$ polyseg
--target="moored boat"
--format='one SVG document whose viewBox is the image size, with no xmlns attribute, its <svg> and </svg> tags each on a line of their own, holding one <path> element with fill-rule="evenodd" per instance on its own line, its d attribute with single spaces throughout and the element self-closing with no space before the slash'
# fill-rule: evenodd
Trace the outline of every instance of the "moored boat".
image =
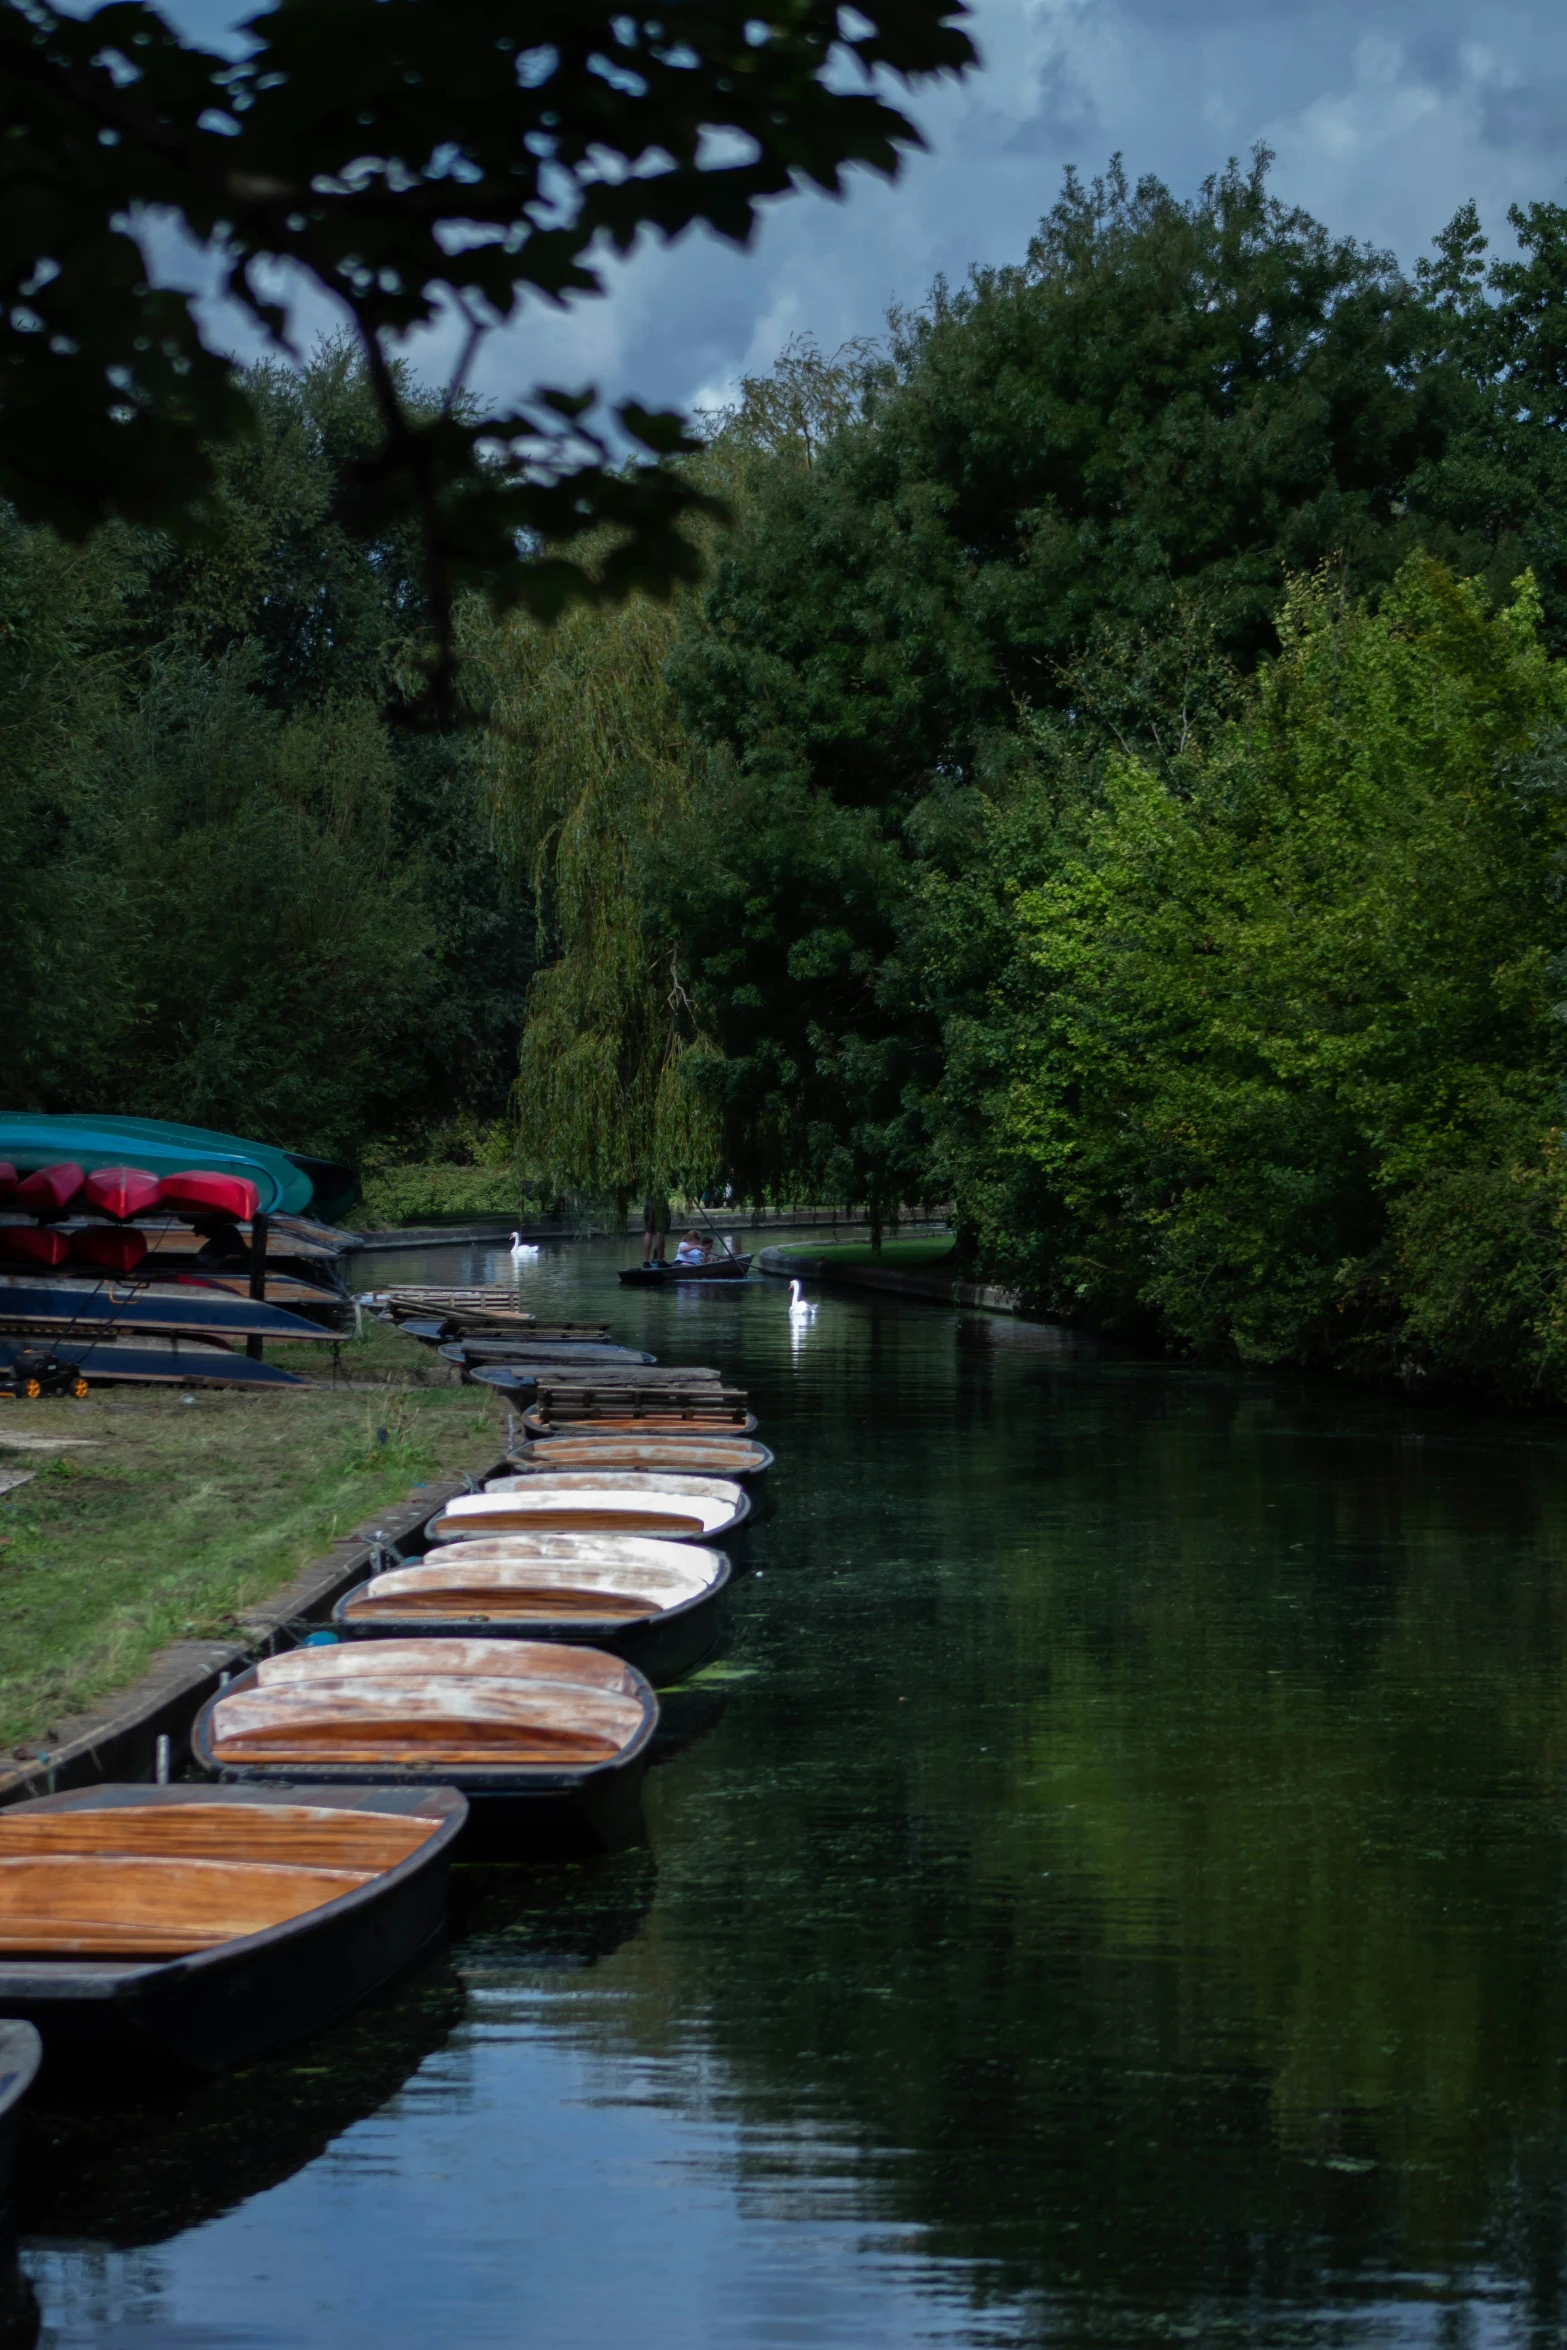
<svg viewBox="0 0 1567 2350">
<path fill-rule="evenodd" d="M 683 1399 L 633 1400 L 625 1405 L 596 1406 L 583 1410 L 561 1409 L 561 1399 L 551 1394 L 528 1407 L 520 1420 L 523 1433 L 531 1442 L 605 1435 L 638 1436 L 648 1434 L 716 1434 L 754 1436 L 759 1423 L 754 1416 L 722 1390 L 719 1399 L 706 1405 Z"/>
<path fill-rule="evenodd" d="M 334 1621 L 353 1638 L 471 1635 L 585 1643 L 614 1652 L 655 1682 L 677 1678 L 708 1654 L 718 1635 L 721 1604 L 732 1570 L 723 1552 L 666 1541 L 576 1533 L 454 1543 L 418 1563 L 384 1572 L 355 1587 L 336 1605 Z"/>
<path fill-rule="evenodd" d="M 455 1785 L 469 1800 L 478 1842 L 515 1851 L 586 1838 L 608 1845 L 621 1841 L 637 1824 L 641 1779 L 659 1711 L 647 1680 L 620 1659 L 591 1648 L 522 1640 L 419 1637 L 299 1649 L 262 1660 L 210 1700 L 193 1727 L 192 1748 L 199 1766 L 226 1781 L 331 1783 L 340 1779 L 410 1786 Z"/>
<path fill-rule="evenodd" d="M 570 1469 L 638 1471 L 714 1475 L 749 1484 L 762 1478 L 774 1464 L 774 1456 L 767 1446 L 750 1438 L 681 1430 L 634 1436 L 588 1433 L 527 1443 L 511 1456 L 517 1474 L 532 1475 Z"/>
<path fill-rule="evenodd" d="M 41 2037 L 34 2026 L 24 2021 L 0 2019 L 0 2214 L 9 2203 L 21 2109 L 37 2073 L 43 2054 Z"/>
<path fill-rule="evenodd" d="M 463 1798 L 448 1787 L 221 1788 L 181 1785 L 100 1785 L 20 1803 L 0 1813 L 0 2014 L 31 2021 L 51 2040 L 122 2041 L 206 2070 L 243 2060 L 314 2028 L 387 1980 L 432 1938 L 444 1918 L 447 1860 L 467 1815 Z"/>
<path fill-rule="evenodd" d="M 41 1336 L 84 1337 L 124 1333 L 229 1340 L 252 1337 L 322 1341 L 331 1336 L 317 1323 L 275 1306 L 195 1285 L 134 1285 L 118 1290 L 102 1282 L 75 1285 L 0 1279 L 0 1331 Z"/>
<path fill-rule="evenodd" d="M 571 1532 L 634 1535 L 681 1542 L 719 1540 L 736 1530 L 751 1512 L 743 1487 L 727 1479 L 698 1475 L 564 1470 L 553 1474 L 496 1479 L 484 1493 L 457 1496 L 430 1520 L 426 1531 L 432 1544 L 443 1544 L 513 1532 Z"/>
</svg>

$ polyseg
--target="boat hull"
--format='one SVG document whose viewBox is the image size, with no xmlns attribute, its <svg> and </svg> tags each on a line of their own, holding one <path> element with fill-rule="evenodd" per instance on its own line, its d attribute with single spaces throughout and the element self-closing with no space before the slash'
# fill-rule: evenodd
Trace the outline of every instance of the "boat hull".
<svg viewBox="0 0 1567 2350">
<path fill-rule="evenodd" d="M 676 1680 L 695 1669 L 716 1648 L 724 1627 L 731 1572 L 725 1560 L 723 1574 L 710 1591 L 652 1618 L 635 1618 L 602 1627 L 577 1617 L 572 1619 L 471 1617 L 351 1620 L 351 1606 L 369 1591 L 368 1581 L 347 1594 L 334 1612 L 334 1623 L 351 1639 L 442 1637 L 514 1638 L 597 1648 L 620 1657 L 656 1686 Z"/>
<path fill-rule="evenodd" d="M 679 1284 L 744 1281 L 749 1272 L 753 1258 L 747 1256 L 715 1260 L 705 1264 L 678 1266 L 672 1263 L 622 1268 L 617 1275 L 620 1283 L 627 1286 L 660 1287 Z"/>
<path fill-rule="evenodd" d="M 332 1803 L 345 1809 L 439 1815 L 442 1824 L 412 1856 L 360 1888 L 297 1919 L 193 1955 L 165 1961 L 0 1957 L 0 2015 L 31 2022 L 47 2043 L 117 2046 L 200 2071 L 220 2071 L 309 2034 L 389 1981 L 436 1937 L 444 1924 L 450 1857 L 466 1824 L 466 1806 L 448 1785 L 384 1786 L 346 1772 L 333 1788 Z M 263 1787 L 194 1785 L 94 1787 L 19 1805 L 16 1814 L 166 1803 L 274 1803 L 291 1798 L 281 1773 Z"/>
<path fill-rule="evenodd" d="M 222 1762 L 213 1747 L 213 1717 L 222 1699 L 243 1694 L 257 1682 L 254 1667 L 207 1702 L 191 1731 L 192 1754 L 198 1766 L 222 1786 L 267 1791 L 277 1801 L 284 1786 L 399 1790 L 411 1799 L 443 1789 L 457 1789 L 468 1805 L 459 1845 L 460 1858 L 539 1858 L 586 1850 L 616 1850 L 641 1832 L 641 1788 L 660 1712 L 651 1687 L 643 1686 L 641 1726 L 613 1759 L 577 1768 L 502 1764 L 315 1762 L 292 1753 L 286 1762 Z M 419 1627 L 418 1638 L 431 1638 L 428 1624 Z"/>
<path fill-rule="evenodd" d="M 23 2020 L 0 2021 L 0 2214 L 9 2206 L 22 2107 L 42 2060 L 42 2039 L 35 2026 Z"/>
</svg>

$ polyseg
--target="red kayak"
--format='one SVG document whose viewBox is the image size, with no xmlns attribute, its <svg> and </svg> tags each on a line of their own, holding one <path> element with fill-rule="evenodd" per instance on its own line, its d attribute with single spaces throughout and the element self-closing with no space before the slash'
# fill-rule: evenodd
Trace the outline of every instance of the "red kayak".
<svg viewBox="0 0 1567 2350">
<path fill-rule="evenodd" d="M 30 1262 L 52 1267 L 61 1264 L 71 1253 L 73 1236 L 60 1230 L 35 1226 L 0 1227 L 0 1252 L 7 1256 L 25 1258 Z"/>
<path fill-rule="evenodd" d="M 15 1205 L 37 1215 L 50 1217 L 61 1213 L 82 1190 L 85 1179 L 81 1166 L 69 1162 L 43 1168 L 18 1182 L 14 1196 Z"/>
<path fill-rule="evenodd" d="M 156 1176 L 132 1167 L 107 1167 L 95 1170 L 86 1176 L 83 1205 L 121 1221 L 146 1213 L 160 1204 L 162 1185 Z"/>
<path fill-rule="evenodd" d="M 259 1207 L 259 1187 L 245 1179 L 215 1172 L 189 1171 L 164 1176 L 160 1184 L 161 1205 L 184 1215 L 213 1215 L 239 1222 L 250 1221 Z"/>
<path fill-rule="evenodd" d="M 122 1274 L 134 1270 L 148 1254 L 149 1241 L 143 1233 L 132 1230 L 101 1228 L 79 1229 L 75 1235 L 75 1257 L 80 1261 Z"/>
</svg>

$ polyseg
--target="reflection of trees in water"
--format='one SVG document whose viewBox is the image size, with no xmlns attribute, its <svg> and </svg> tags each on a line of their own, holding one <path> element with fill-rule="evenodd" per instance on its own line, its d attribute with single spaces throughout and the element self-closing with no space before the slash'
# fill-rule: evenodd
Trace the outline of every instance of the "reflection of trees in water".
<svg viewBox="0 0 1567 2350">
<path fill-rule="evenodd" d="M 1035 2298 L 1045 2331 L 1087 2295 L 1133 2333 L 1175 2321 L 1246 2331 L 1259 2307 L 1401 2298 L 1415 2275 L 1523 2295 L 1535 2324 L 1555 2323 L 1561 2297 L 1567 1985 L 1560 1962 L 1562 1687 L 1567 1656 L 1567 1481 L 1558 1449 L 1438 1414 L 1112 1366 L 1092 1378 L 986 1364 L 953 1419 L 898 1451 L 899 1507 L 879 1545 L 874 1520 L 888 1499 L 865 1427 L 822 1430 L 814 1466 L 846 1504 L 798 1544 L 789 1591 L 740 1652 L 752 1673 L 719 1741 L 650 1788 L 666 1896 L 579 2023 L 662 2053 L 693 2100 L 746 2124 L 755 2174 L 785 2193 L 817 2143 L 853 2149 L 863 2208 L 923 2227 L 927 2251 L 975 2265 L 974 2291 Z"/>
</svg>

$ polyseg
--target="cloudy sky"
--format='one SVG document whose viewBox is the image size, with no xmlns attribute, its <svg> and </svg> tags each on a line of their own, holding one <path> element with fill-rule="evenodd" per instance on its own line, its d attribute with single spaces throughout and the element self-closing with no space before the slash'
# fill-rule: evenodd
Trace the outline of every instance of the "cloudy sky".
<svg viewBox="0 0 1567 2350">
<path fill-rule="evenodd" d="M 720 403 L 743 374 L 764 370 L 791 335 L 810 334 L 825 348 L 879 329 L 889 303 L 917 304 L 938 273 L 960 280 L 973 264 L 1018 258 L 1069 162 L 1090 174 L 1119 150 L 1131 176 L 1152 171 L 1182 193 L 1261 139 L 1276 152 L 1275 189 L 1342 231 L 1388 247 L 1410 263 L 1463 199 L 1474 196 L 1493 235 L 1504 240 L 1509 202 L 1567 198 L 1567 7 L 1495 0 L 977 0 L 971 21 L 984 66 L 964 83 L 928 90 L 912 107 L 930 145 L 892 189 L 861 175 L 844 203 L 804 195 L 777 205 L 752 249 L 742 254 L 697 234 L 611 269 L 611 297 L 558 314 L 536 307 L 487 347 L 475 388 L 503 401 L 530 382 L 589 383 L 685 407 Z M 223 0 L 170 0 L 170 12 L 206 29 Z"/>
</svg>

